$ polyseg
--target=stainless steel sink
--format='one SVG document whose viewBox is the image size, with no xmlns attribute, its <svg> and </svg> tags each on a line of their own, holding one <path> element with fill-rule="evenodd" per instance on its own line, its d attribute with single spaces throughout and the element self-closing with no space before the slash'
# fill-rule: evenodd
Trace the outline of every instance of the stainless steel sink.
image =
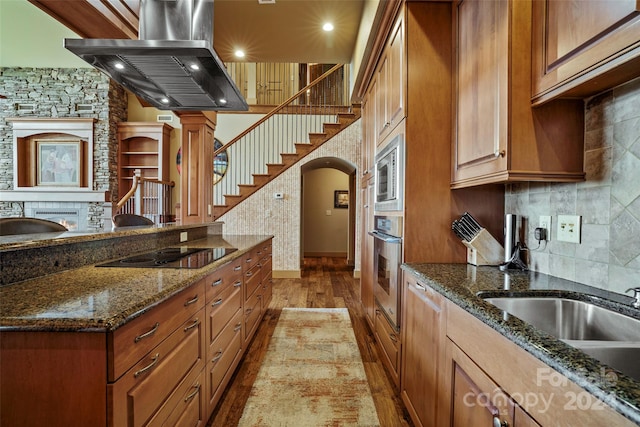
<svg viewBox="0 0 640 427">
<path fill-rule="evenodd" d="M 619 371 L 630 377 L 640 381 L 640 343 L 601 341 L 565 341 L 566 343 L 579 349 L 603 363 Z"/>
<path fill-rule="evenodd" d="M 537 328 L 554 336 L 570 345 L 579 349 L 603 363 L 635 379 L 640 381 L 640 320 L 588 302 L 556 297 L 489 297 L 483 299 L 504 311 L 506 316 L 513 315 Z"/>
<path fill-rule="evenodd" d="M 613 311 L 588 302 L 562 298 L 550 297 L 493 297 L 485 300 L 506 312 L 562 340 L 640 341 L 640 320 Z"/>
</svg>

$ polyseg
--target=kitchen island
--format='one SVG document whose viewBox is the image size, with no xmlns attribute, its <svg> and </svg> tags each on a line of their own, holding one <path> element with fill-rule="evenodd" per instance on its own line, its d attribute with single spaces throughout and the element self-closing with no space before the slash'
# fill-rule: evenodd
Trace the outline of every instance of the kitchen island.
<svg viewBox="0 0 640 427">
<path fill-rule="evenodd" d="M 0 242 L 4 280 L 8 283 L 0 287 L 0 382 L 1 425 L 85 425 L 100 426 L 175 424 L 186 418 L 206 422 L 246 349 L 269 303 L 271 292 L 271 236 L 217 234 L 218 226 L 202 225 L 136 228 L 114 232 L 79 234 L 62 238 L 51 236 Z M 100 263 L 167 247 L 236 249 L 201 268 L 164 268 L 96 267 Z M 36 270 L 32 278 L 17 281 L 22 271 Z"/>
<path fill-rule="evenodd" d="M 629 425 L 640 424 L 640 381 L 610 368 L 583 352 L 484 301 L 482 297 L 516 296 L 563 297 L 592 302 L 640 320 L 640 311 L 630 306 L 633 298 L 539 273 L 510 270 L 504 273 L 496 267 L 479 267 L 463 264 L 412 264 L 403 264 L 405 275 L 404 299 L 407 304 L 412 303 L 421 290 L 427 292 L 422 300 L 437 301 L 429 304 L 439 312 L 440 332 L 431 332 L 440 349 L 424 349 L 438 362 L 442 372 L 437 389 L 441 403 L 438 420 L 445 420 L 450 416 L 457 417 L 469 401 L 456 403 L 451 393 L 463 383 L 458 383 L 458 370 L 479 368 L 485 377 L 476 384 L 493 384 L 491 394 L 500 391 L 502 399 L 510 401 L 511 413 L 515 410 L 516 420 L 508 425 L 582 425 L 583 418 L 589 425 L 598 425 L 598 417 L 602 417 L 610 425 Z M 417 399 L 412 399 L 409 385 L 409 396 L 402 396 L 410 409 Z M 405 328 L 411 324 L 410 314 L 405 312 Z M 496 406 L 492 416 L 503 416 L 502 410 Z M 463 373 L 466 382 L 480 377 Z M 411 366 L 403 366 L 409 373 Z M 533 424 L 521 421 L 525 418 Z"/>
</svg>

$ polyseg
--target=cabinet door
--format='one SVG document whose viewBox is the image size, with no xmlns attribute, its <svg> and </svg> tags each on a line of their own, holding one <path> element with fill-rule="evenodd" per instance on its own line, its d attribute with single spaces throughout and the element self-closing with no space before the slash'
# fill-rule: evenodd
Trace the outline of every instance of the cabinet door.
<svg viewBox="0 0 640 427">
<path fill-rule="evenodd" d="M 454 9 L 454 25 L 457 42 L 456 71 L 455 76 L 456 99 L 455 144 L 454 149 L 453 180 L 458 181 L 481 175 L 486 175 L 506 170 L 507 162 L 505 155 L 507 149 L 508 93 L 508 19 L 509 3 L 505 1 L 472 1 L 466 0 L 458 3 Z"/>
<path fill-rule="evenodd" d="M 375 276 L 373 269 L 373 237 L 367 233 L 373 229 L 373 221 L 375 189 L 373 177 L 367 181 L 365 186 L 361 190 L 363 205 L 362 237 L 363 241 L 361 252 L 361 301 L 369 326 L 373 329 L 374 325 L 375 309 L 375 301 L 373 288 L 374 284 Z"/>
<path fill-rule="evenodd" d="M 363 165 L 362 175 L 365 179 L 374 174 L 374 163 L 377 132 L 375 126 L 375 104 L 374 81 L 371 85 L 369 90 L 363 99 L 361 109 L 363 121 L 362 123 L 363 143 L 362 149 Z"/>
<path fill-rule="evenodd" d="M 406 81 L 405 76 L 404 53 L 404 21 L 402 13 L 395 25 L 388 42 L 388 78 L 387 82 L 389 87 L 387 91 L 387 116 L 390 131 L 401 121 L 404 116 L 405 90 Z"/>
<path fill-rule="evenodd" d="M 454 344 L 449 341 L 447 345 L 447 353 L 452 375 L 452 385 L 450 393 L 451 405 L 451 427 L 486 426 L 498 425 L 514 426 L 514 420 L 515 404 L 471 359 Z"/>
<path fill-rule="evenodd" d="M 441 387 L 440 375 L 442 371 L 443 361 L 441 355 L 444 346 L 443 319 L 443 302 L 441 297 L 429 288 L 418 283 L 413 275 L 405 274 L 403 314 L 405 315 L 403 323 L 403 347 L 402 391 L 401 395 L 414 421 L 417 426 L 432 426 L 437 425 L 438 405 L 438 391 Z"/>
<path fill-rule="evenodd" d="M 383 141 L 389 126 L 387 107 L 388 106 L 387 99 L 388 95 L 387 93 L 389 85 L 388 82 L 389 57 L 385 54 L 381 59 L 377 74 L 375 90 L 376 104 L 376 123 L 377 137 L 376 145 L 380 145 Z"/>
<path fill-rule="evenodd" d="M 640 48 L 640 7 L 636 0 L 618 0 L 614 1 L 600 0 L 535 0 L 533 4 L 533 53 L 534 57 L 533 72 L 533 90 L 535 103 L 542 102 L 553 97 L 560 96 L 582 84 L 587 83 L 591 86 L 584 95 L 612 87 L 632 78 L 640 72 L 637 64 L 633 66 L 626 62 L 638 56 Z"/>
</svg>

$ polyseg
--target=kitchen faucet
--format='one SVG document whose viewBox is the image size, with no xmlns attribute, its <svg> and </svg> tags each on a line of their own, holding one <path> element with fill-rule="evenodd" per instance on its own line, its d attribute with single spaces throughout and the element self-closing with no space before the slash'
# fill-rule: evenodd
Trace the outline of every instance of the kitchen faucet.
<svg viewBox="0 0 640 427">
<path fill-rule="evenodd" d="M 636 308 L 640 308 L 640 287 L 633 287 L 635 288 L 630 288 L 626 290 L 626 293 L 633 291 L 634 293 L 633 297 L 634 299 L 632 306 Z"/>
</svg>

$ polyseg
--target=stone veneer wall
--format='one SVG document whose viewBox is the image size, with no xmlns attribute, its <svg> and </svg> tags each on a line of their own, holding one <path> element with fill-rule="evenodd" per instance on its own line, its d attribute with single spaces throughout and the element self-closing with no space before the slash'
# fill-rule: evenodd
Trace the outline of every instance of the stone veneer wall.
<svg viewBox="0 0 640 427">
<path fill-rule="evenodd" d="M 77 117 L 97 119 L 94 128 L 94 181 L 93 190 L 109 190 L 114 196 L 118 194 L 117 183 L 117 123 L 127 119 L 127 96 L 123 88 L 110 80 L 107 76 L 92 68 L 0 68 L 0 93 L 8 98 L 0 100 L 0 190 L 11 190 L 13 186 L 13 138 L 12 125 L 5 120 L 11 117 L 63 118 Z M 91 203 L 89 207 L 89 226 L 102 227 L 103 203 Z M 22 204 L 0 201 L 0 216 L 21 216 L 23 209 Z M 35 110 L 19 110 L 17 104 L 35 104 Z M 76 111 L 77 104 L 93 106 L 93 111 Z"/>
<path fill-rule="evenodd" d="M 537 248 L 538 242 L 532 237 L 540 215 L 552 215 L 552 240 L 538 250 L 530 250 L 530 268 L 536 271 L 621 293 L 630 287 L 639 285 L 640 271 L 640 78 L 630 82 L 587 100 L 585 110 L 585 161 L 586 181 L 581 183 L 561 184 L 526 183 L 508 186 L 505 198 L 505 212 L 523 216 L 527 221 L 526 243 L 529 248 Z M 558 214 L 582 215 L 582 238 L 580 244 L 560 242 L 556 239 Z"/>
<path fill-rule="evenodd" d="M 361 119 L 357 121 L 291 167 L 239 205 L 218 219 L 223 223 L 224 234 L 265 234 L 274 236 L 273 247 L 273 262 L 274 278 L 280 274 L 291 275 L 300 274 L 301 246 L 301 166 L 314 159 L 325 157 L 334 157 L 343 159 L 354 165 L 358 171 L 361 170 Z M 359 193 L 350 196 L 350 203 L 356 207 L 355 242 L 355 271 L 360 271 L 360 210 Z M 283 193 L 284 199 L 275 199 L 272 195 L 276 192 Z"/>
</svg>

